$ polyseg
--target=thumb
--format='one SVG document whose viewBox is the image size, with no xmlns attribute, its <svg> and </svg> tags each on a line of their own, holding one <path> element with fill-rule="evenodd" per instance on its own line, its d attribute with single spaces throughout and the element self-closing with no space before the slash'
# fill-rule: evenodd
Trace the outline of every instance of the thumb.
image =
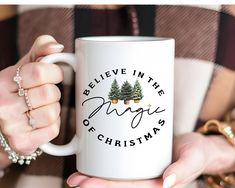
<svg viewBox="0 0 235 188">
<path fill-rule="evenodd" d="M 186 184 L 197 178 L 203 171 L 205 166 L 205 157 L 203 152 L 198 148 L 193 147 L 191 148 L 185 148 L 179 155 L 179 156 L 178 160 L 170 165 L 165 171 L 163 175 L 163 188 L 169 188 L 173 186 L 182 184 Z"/>
<path fill-rule="evenodd" d="M 29 52 L 18 62 L 18 65 L 23 64 L 25 64 L 29 62 L 33 62 L 37 61 L 44 56 L 55 53 L 57 53 L 61 52 L 64 48 L 64 46 L 63 45 L 58 43 L 52 36 L 48 35 L 40 35 L 35 41 Z"/>
</svg>

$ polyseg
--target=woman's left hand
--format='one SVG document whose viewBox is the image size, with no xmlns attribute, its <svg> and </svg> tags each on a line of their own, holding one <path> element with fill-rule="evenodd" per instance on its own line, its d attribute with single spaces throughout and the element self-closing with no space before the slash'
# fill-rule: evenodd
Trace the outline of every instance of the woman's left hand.
<svg viewBox="0 0 235 188">
<path fill-rule="evenodd" d="M 218 156 L 216 157 L 221 157 L 218 150 L 215 145 L 216 142 L 225 142 L 219 144 L 225 144 L 226 147 L 221 149 L 223 150 L 227 148 L 229 150 L 231 146 L 228 145 L 224 139 L 218 141 L 216 136 L 207 137 L 202 135 L 198 133 L 189 133 L 181 136 L 175 137 L 174 142 L 174 153 L 173 151 L 174 162 L 166 168 L 161 178 L 152 179 L 148 180 L 136 181 L 113 181 L 90 177 L 81 174 L 77 172 L 73 174 L 68 178 L 67 183 L 72 187 L 76 186 L 80 186 L 80 188 L 137 188 L 161 188 L 163 183 L 163 188 L 177 187 L 188 183 L 192 181 L 197 178 L 200 174 L 205 173 L 215 173 L 219 172 L 231 164 L 224 164 L 220 168 L 220 165 L 214 163 L 217 158 L 210 154 L 214 154 Z"/>
</svg>

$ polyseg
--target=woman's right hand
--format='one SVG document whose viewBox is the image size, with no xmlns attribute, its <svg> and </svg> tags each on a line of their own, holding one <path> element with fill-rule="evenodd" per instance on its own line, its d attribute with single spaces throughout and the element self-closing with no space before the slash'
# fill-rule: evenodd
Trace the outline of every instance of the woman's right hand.
<svg viewBox="0 0 235 188">
<path fill-rule="evenodd" d="M 46 35 L 37 38 L 29 52 L 15 65 L 0 71 L 0 129 L 3 135 L 6 137 L 11 148 L 20 154 L 27 155 L 32 153 L 41 145 L 48 142 L 57 136 L 59 132 L 60 122 L 60 105 L 58 101 L 60 100 L 61 94 L 58 88 L 55 84 L 61 82 L 63 78 L 63 74 L 59 66 L 52 64 L 45 64 L 38 61 L 45 56 L 54 53 L 60 53 L 63 49 L 63 45 L 57 43 L 53 37 Z M 22 78 L 22 88 L 28 90 L 28 96 L 33 109 L 30 112 L 25 101 L 25 97 L 18 96 L 18 87 L 17 83 L 13 81 L 13 78 L 16 74 L 17 69 L 21 64 L 20 75 Z M 29 120 L 26 114 L 28 110 L 30 115 L 35 121 L 35 123 L 33 127 L 29 125 Z"/>
</svg>

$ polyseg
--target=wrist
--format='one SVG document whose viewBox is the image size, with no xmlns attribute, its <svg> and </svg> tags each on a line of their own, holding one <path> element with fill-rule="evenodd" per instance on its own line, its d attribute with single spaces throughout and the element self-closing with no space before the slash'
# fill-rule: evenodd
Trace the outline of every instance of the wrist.
<svg viewBox="0 0 235 188">
<path fill-rule="evenodd" d="M 9 166 L 12 162 L 8 159 L 8 156 L 6 152 L 0 147 L 0 170 L 2 170 Z"/>
<path fill-rule="evenodd" d="M 206 165 L 203 173 L 206 174 L 214 174 L 231 172 L 235 171 L 235 150 L 233 146 L 222 136 L 218 135 L 214 136 L 205 136 L 207 140 L 207 142 L 206 144 L 208 149 L 206 149 L 206 156 L 208 156 L 206 160 Z"/>
<path fill-rule="evenodd" d="M 5 151 L 0 147 L 0 179 L 4 177 L 6 169 L 11 163 L 11 161 L 9 160 L 7 155 Z"/>
</svg>

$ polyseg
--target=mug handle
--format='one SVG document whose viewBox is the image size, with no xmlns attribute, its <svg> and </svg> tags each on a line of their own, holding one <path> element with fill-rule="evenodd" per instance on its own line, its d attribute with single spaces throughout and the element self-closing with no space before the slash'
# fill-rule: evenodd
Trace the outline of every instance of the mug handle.
<svg viewBox="0 0 235 188">
<path fill-rule="evenodd" d="M 80 141 L 79 140 L 77 136 L 75 135 L 71 141 L 68 144 L 64 145 L 55 145 L 49 142 L 50 143 L 43 144 L 43 145 L 39 147 L 42 151 L 48 154 L 56 156 L 66 156 L 75 154 L 79 152 L 81 147 Z M 73 69 L 75 73 L 76 71 L 76 70 L 78 62 L 74 54 L 70 53 L 57 53 L 53 54 L 46 56 L 40 60 L 40 62 L 47 63 L 52 63 L 63 62 L 69 64 Z"/>
</svg>

